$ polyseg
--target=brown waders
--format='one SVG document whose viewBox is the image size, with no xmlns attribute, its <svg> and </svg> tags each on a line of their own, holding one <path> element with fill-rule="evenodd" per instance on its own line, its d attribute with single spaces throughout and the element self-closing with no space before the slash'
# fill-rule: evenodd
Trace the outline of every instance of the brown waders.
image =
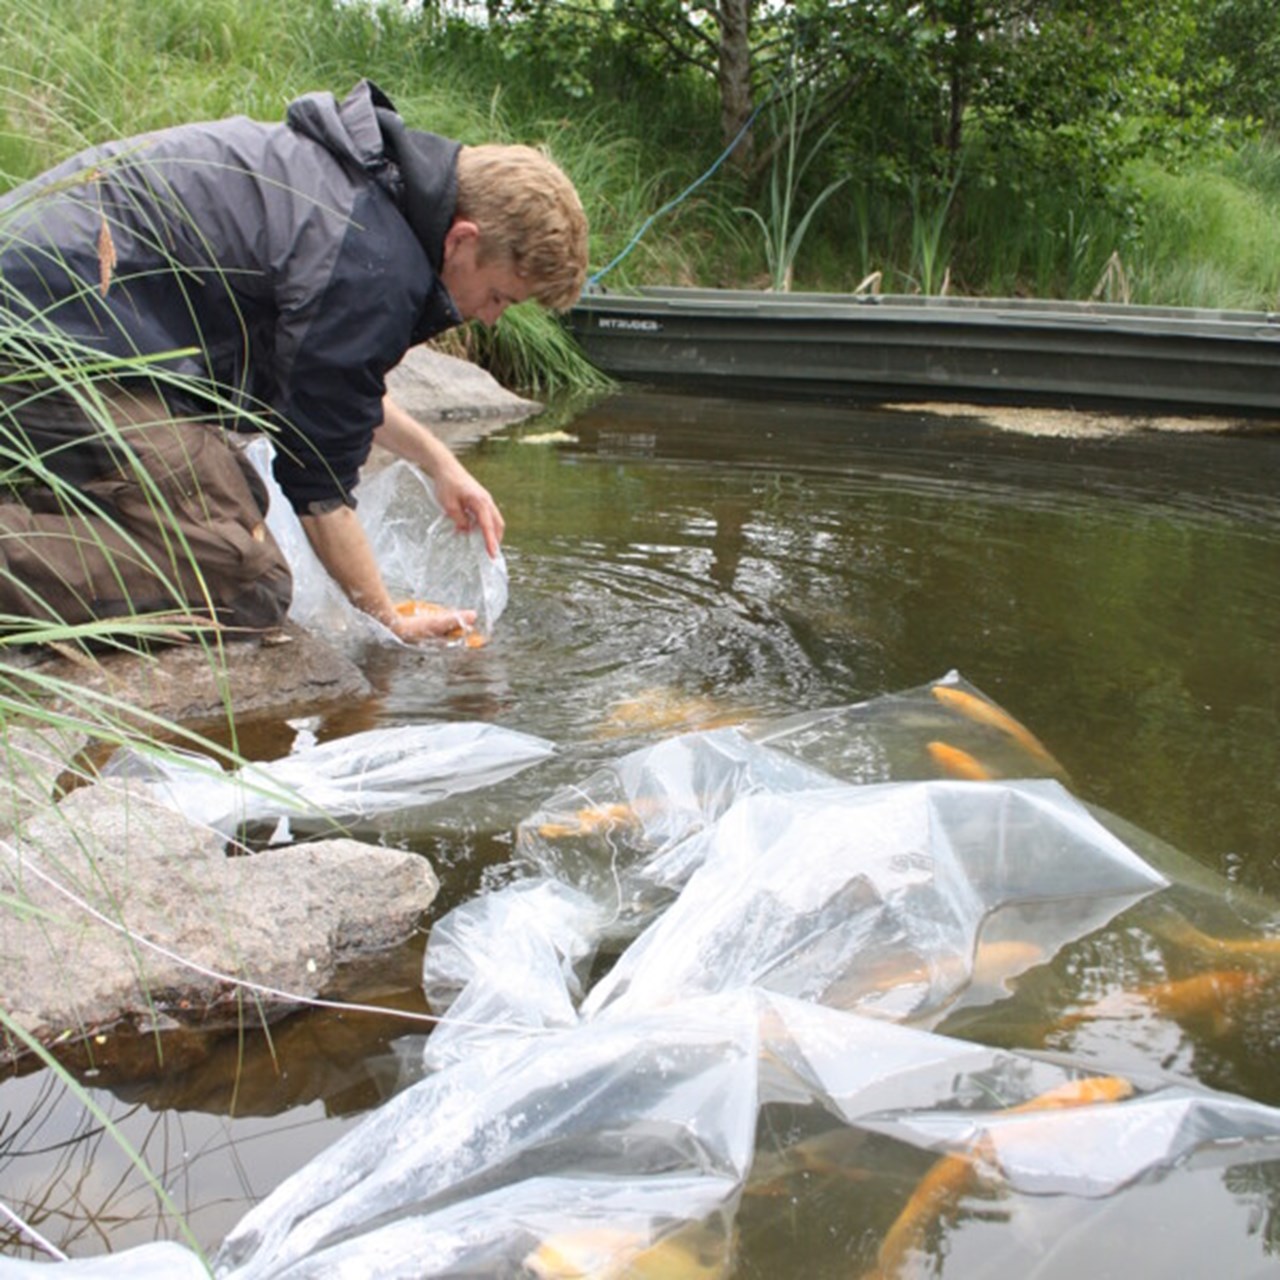
<svg viewBox="0 0 1280 1280">
<path fill-rule="evenodd" d="M 145 614 L 188 615 L 233 629 L 227 634 L 251 636 L 282 624 L 291 599 L 292 579 L 286 560 L 265 525 L 266 489 L 238 445 L 216 424 L 172 418 L 158 395 L 113 387 L 105 395 L 107 411 L 120 430 L 113 438 L 91 425 L 90 411 L 67 391 L 0 383 L 0 443 L 7 458 L 33 448 L 64 484 L 17 483 L 10 501 L 0 502 L 0 629 L 6 614 L 68 624 Z"/>
</svg>

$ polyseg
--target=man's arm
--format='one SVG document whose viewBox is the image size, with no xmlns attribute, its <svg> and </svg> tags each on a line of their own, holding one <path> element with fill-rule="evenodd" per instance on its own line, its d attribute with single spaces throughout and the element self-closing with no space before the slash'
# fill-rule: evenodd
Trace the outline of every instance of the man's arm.
<svg viewBox="0 0 1280 1280">
<path fill-rule="evenodd" d="M 384 419 L 373 435 L 375 442 L 396 455 L 416 464 L 431 478 L 443 510 L 462 533 L 478 527 L 482 532 L 489 555 L 494 558 L 498 553 L 504 530 L 504 520 L 497 505 L 487 490 L 476 481 L 446 445 L 429 430 L 396 404 L 389 395 L 383 399 Z"/>
</svg>

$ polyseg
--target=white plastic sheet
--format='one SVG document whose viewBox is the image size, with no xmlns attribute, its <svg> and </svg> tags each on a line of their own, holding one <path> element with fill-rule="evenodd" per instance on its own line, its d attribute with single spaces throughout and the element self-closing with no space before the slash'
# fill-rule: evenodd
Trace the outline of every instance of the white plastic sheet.
<svg viewBox="0 0 1280 1280">
<path fill-rule="evenodd" d="M 475 631 L 488 638 L 508 603 L 508 571 L 502 554 L 490 559 L 480 531 L 460 533 L 442 511 L 428 477 L 405 460 L 397 460 L 359 484 L 357 511 L 392 599 L 409 599 L 476 610 Z M 352 605 L 316 559 L 299 521 L 271 475 L 272 443 L 263 436 L 252 441 L 246 451 L 267 486 L 270 502 L 266 523 L 289 563 L 295 581 L 289 616 L 294 622 L 335 642 L 370 640 L 392 644 L 400 643 L 389 630 Z"/>
<path fill-rule="evenodd" d="M 551 1260 L 595 1249 L 594 1275 L 657 1274 L 730 1275 L 732 1215 L 752 1176 L 758 1108 L 772 1102 L 812 1102 L 840 1120 L 927 1149 L 973 1154 L 986 1134 L 997 1135 L 995 1173 L 1015 1189 L 1074 1188 L 1043 1137 L 1045 1124 L 1070 1118 L 1077 1151 L 1090 1150 L 1084 1193 L 1093 1195 L 1176 1165 L 1188 1155 L 1234 1135 L 1240 1158 L 1262 1159 L 1280 1149 L 1280 1111 L 1183 1088 L 1060 1112 L 1015 1109 L 1078 1078 L 1060 1066 L 750 989 L 528 1039 L 519 1050 L 482 1055 L 428 1078 L 392 1100 L 251 1211 L 228 1238 L 214 1263 L 223 1280 L 377 1274 L 381 1277 L 580 1274 L 550 1267 Z M 711 1254 L 717 1233 L 723 1244 L 722 1266 L 642 1271 L 637 1262 L 664 1246 L 679 1251 L 692 1230 Z"/>
<path fill-rule="evenodd" d="M 1061 942 L 1102 923 L 1128 902 L 1165 886 L 1165 881 L 1101 826 L 1055 781 L 1035 780 L 1018 783 L 919 782 L 745 797 L 677 856 L 700 865 L 676 902 L 635 942 L 591 993 L 582 1010 L 589 1017 L 613 1004 L 647 1009 L 711 991 L 756 985 L 837 1007 L 899 1019 L 937 1013 L 969 984 L 987 920 L 998 921 L 1000 937 L 986 939 L 988 967 L 1003 953 L 1008 976 L 1047 959 Z M 1011 929 L 1001 913 L 1037 903 L 1033 928 Z"/>
<path fill-rule="evenodd" d="M 223 772 L 215 760 L 187 751 L 142 752 L 128 747 L 116 752 L 103 768 L 103 776 L 137 778 L 159 802 L 193 820 L 230 835 L 244 823 L 280 818 L 344 821 L 423 806 L 449 796 L 487 786 L 551 755 L 555 746 L 545 739 L 485 722 L 446 722 L 371 730 L 300 749 L 275 761 L 250 763 L 232 772 Z"/>
<path fill-rule="evenodd" d="M 173 1242 L 154 1242 L 117 1253 L 98 1257 L 54 1263 L 47 1261 L 23 1261 L 0 1258 L 0 1280 L 120 1280 L 123 1276 L 131 1280 L 208 1280 L 209 1271 L 194 1252 Z"/>
</svg>

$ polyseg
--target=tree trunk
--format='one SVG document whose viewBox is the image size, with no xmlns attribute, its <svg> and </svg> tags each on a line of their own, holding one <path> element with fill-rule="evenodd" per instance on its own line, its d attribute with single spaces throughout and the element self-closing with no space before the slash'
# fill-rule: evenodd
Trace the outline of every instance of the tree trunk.
<svg viewBox="0 0 1280 1280">
<path fill-rule="evenodd" d="M 749 42 L 751 13 L 755 0 L 721 0 L 716 10 L 720 39 L 717 75 L 721 99 L 721 120 L 724 145 L 729 146 L 744 128 L 752 114 L 751 51 Z M 748 131 L 736 147 L 730 162 L 739 172 L 748 173 L 751 169 L 754 149 L 752 132 Z"/>
</svg>

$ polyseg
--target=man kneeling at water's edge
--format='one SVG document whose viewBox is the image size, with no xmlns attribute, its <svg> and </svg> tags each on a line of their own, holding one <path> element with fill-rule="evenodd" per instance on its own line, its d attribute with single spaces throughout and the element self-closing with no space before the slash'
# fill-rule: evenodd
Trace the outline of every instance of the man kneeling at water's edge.
<svg viewBox="0 0 1280 1280">
<path fill-rule="evenodd" d="M 264 524 L 266 492 L 238 442 L 265 422 L 275 440 L 274 476 L 324 567 L 352 602 L 410 643 L 473 621 L 469 611 L 396 610 L 356 513 L 354 491 L 373 442 L 420 466 L 432 480 L 442 508 L 460 530 L 480 530 L 490 555 L 497 555 L 505 525 L 495 500 L 441 441 L 386 395 L 385 377 L 410 347 L 472 318 L 493 325 L 508 306 L 532 298 L 552 310 L 571 306 L 586 279 L 587 225 L 574 185 L 554 163 L 532 147 L 468 146 L 407 126 L 378 87 L 362 80 L 341 103 L 322 91 L 295 100 L 279 125 L 238 118 L 178 126 L 85 151 L 0 199 L 0 326 L 14 338 L 0 357 L 0 424 L 7 454 L 23 456 L 29 478 L 0 509 L 0 613 L 69 624 L 169 610 L 204 616 L 239 634 L 255 635 L 284 621 L 293 589 L 288 564 Z"/>
</svg>

